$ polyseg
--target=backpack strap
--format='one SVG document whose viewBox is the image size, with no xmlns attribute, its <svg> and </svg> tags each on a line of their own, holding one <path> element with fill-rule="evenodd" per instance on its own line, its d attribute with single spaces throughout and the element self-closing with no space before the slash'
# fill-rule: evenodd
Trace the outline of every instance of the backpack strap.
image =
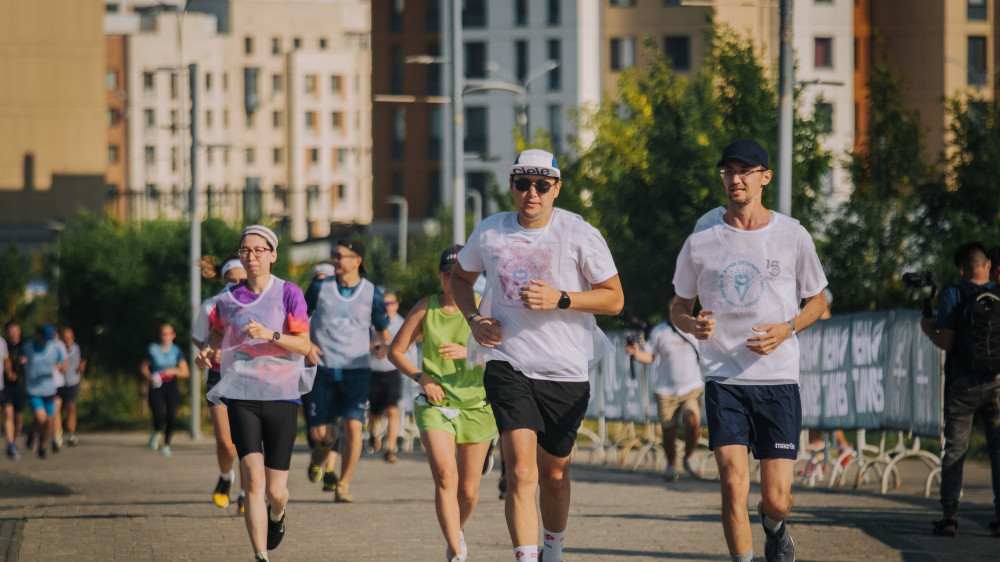
<svg viewBox="0 0 1000 562">
<path fill-rule="evenodd" d="M 688 339 L 684 335 L 678 328 L 673 325 L 672 321 L 668 317 L 666 322 L 675 333 L 682 339 L 691 346 L 694 351 L 695 351 L 697 360 L 700 362 L 700 354 L 697 346 Z"/>
</svg>

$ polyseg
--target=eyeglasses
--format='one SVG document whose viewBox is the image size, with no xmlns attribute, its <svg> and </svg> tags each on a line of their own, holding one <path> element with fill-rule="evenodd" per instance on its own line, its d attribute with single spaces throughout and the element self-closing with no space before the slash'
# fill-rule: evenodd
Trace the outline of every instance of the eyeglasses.
<svg viewBox="0 0 1000 562">
<path fill-rule="evenodd" d="M 251 253 L 258 259 L 262 258 L 268 253 L 272 251 L 270 248 L 262 247 L 260 248 L 242 248 L 238 249 L 238 253 L 239 257 L 244 259 L 248 258 Z"/>
<path fill-rule="evenodd" d="M 394 305 L 398 305 L 398 302 L 393 300 L 385 300 L 384 303 L 387 306 Z"/>
<path fill-rule="evenodd" d="M 514 187 L 520 192 L 527 192 L 533 185 L 538 194 L 545 194 L 551 190 L 555 186 L 557 182 L 550 182 L 543 180 L 532 180 L 525 178 L 521 178 L 514 180 Z"/>
<path fill-rule="evenodd" d="M 335 253 L 331 253 L 331 259 L 338 259 L 353 258 L 357 258 L 360 256 L 348 254 L 342 254 L 338 252 L 333 252 Z"/>
<path fill-rule="evenodd" d="M 719 172 L 720 176 L 725 180 L 731 180 L 738 175 L 741 179 L 746 180 L 750 176 L 755 173 L 766 171 L 766 168 L 760 168 L 762 169 L 744 170 L 738 171 L 730 169 L 724 169 Z"/>
</svg>

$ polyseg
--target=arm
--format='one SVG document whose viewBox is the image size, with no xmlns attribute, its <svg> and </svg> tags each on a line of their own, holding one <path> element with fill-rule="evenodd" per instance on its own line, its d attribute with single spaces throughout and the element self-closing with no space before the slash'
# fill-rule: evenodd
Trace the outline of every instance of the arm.
<svg viewBox="0 0 1000 562">
<path fill-rule="evenodd" d="M 770 354 L 784 341 L 793 337 L 794 333 L 803 330 L 814 323 L 823 313 L 828 308 L 825 293 L 821 291 L 815 295 L 804 299 L 805 303 L 799 314 L 790 320 L 795 326 L 794 332 L 788 321 L 775 324 L 770 324 L 754 327 L 753 330 L 762 334 L 748 339 L 747 349 L 762 355 Z"/>
<path fill-rule="evenodd" d="M 595 314 L 606 314 L 611 315 L 618 314 L 624 306 L 624 298 L 619 275 L 615 275 L 607 280 L 591 285 L 591 290 L 580 292 L 567 292 L 570 299 L 569 309 Z M 531 279 L 528 284 L 521 287 L 521 298 L 526 308 L 533 310 L 549 310 L 558 309 L 558 304 L 563 292 L 538 279 Z"/>
<path fill-rule="evenodd" d="M 920 326 L 925 335 L 929 338 L 932 343 L 939 348 L 945 351 L 950 351 L 954 348 L 955 330 L 945 328 L 939 329 L 934 329 L 935 321 L 935 317 L 929 318 L 921 318 Z"/>
<path fill-rule="evenodd" d="M 463 316 L 467 318 L 473 314 L 478 314 L 478 306 L 473 288 L 480 272 L 472 272 L 464 270 L 459 262 L 453 270 L 452 275 L 452 293 L 457 305 L 462 312 Z M 489 348 L 494 347 L 502 342 L 502 332 L 503 324 L 497 319 L 477 316 L 469 323 L 474 339 L 479 345 Z"/>
<path fill-rule="evenodd" d="M 675 327 L 684 332 L 694 335 L 697 340 L 706 340 L 710 338 L 713 332 L 716 320 L 710 317 L 714 314 L 714 310 L 701 310 L 697 318 L 693 317 L 695 298 L 682 298 L 679 295 L 675 297 L 674 305 L 670 308 L 670 318 Z"/>
<path fill-rule="evenodd" d="M 181 355 L 175 368 L 175 376 L 179 378 L 189 378 L 190 372 L 186 359 Z"/>
<path fill-rule="evenodd" d="M 651 364 L 654 359 L 653 355 L 647 351 L 639 349 L 638 344 L 634 344 L 630 345 L 626 345 L 626 354 L 633 357 L 638 361 L 644 364 Z"/>
<path fill-rule="evenodd" d="M 7 380 L 12 381 L 15 374 L 13 370 L 13 365 L 11 361 L 9 356 L 4 358 L 4 372 Z"/>
</svg>

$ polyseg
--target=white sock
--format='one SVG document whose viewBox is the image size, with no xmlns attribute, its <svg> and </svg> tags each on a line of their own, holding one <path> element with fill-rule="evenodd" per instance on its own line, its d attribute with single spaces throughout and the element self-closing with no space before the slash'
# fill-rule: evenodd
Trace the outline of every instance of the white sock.
<svg viewBox="0 0 1000 562">
<path fill-rule="evenodd" d="M 260 552 L 256 553 L 255 558 L 257 561 L 264 560 L 262 561 L 267 561 L 269 560 L 267 552 Z"/>
<path fill-rule="evenodd" d="M 239 497 L 244 498 L 245 498 L 245 492 L 242 488 L 239 493 Z"/>
<path fill-rule="evenodd" d="M 557 533 L 549 531 L 543 528 L 543 532 L 544 548 L 543 546 L 544 560 L 551 562 L 561 562 L 562 558 L 562 549 L 566 534 L 565 530 L 561 532 Z"/>
<path fill-rule="evenodd" d="M 231 470 L 227 473 L 220 473 L 220 477 L 224 480 L 228 482 L 233 480 L 235 476 L 235 474 L 233 470 Z"/>
<path fill-rule="evenodd" d="M 777 532 L 781 525 L 783 521 L 774 521 L 769 517 L 765 515 L 764 517 L 763 524 L 766 529 L 772 533 Z"/>
<path fill-rule="evenodd" d="M 284 514 L 283 510 L 280 514 L 274 515 L 273 511 L 269 511 L 269 515 L 270 519 L 272 522 L 276 522 L 280 521 Z"/>
<path fill-rule="evenodd" d="M 753 562 L 753 551 L 752 549 L 742 554 L 737 554 L 731 555 L 731 562 Z"/>
<path fill-rule="evenodd" d="M 514 558 L 516 562 L 524 562 L 530 560 L 537 560 L 538 554 L 538 549 L 537 545 L 526 545 L 522 546 L 514 547 Z"/>
</svg>

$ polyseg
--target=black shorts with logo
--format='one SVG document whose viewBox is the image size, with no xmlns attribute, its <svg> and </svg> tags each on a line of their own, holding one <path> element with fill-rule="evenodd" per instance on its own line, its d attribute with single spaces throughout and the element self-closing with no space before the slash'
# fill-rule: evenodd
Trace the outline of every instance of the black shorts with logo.
<svg viewBox="0 0 1000 562">
<path fill-rule="evenodd" d="M 547 453 L 564 459 L 570 455 L 577 436 L 578 429 L 586 413 L 590 395 L 590 382 L 563 382 L 531 379 L 512 367 L 509 362 L 493 360 L 486 364 L 484 375 L 484 385 L 488 401 L 491 405 L 498 428 L 501 432 L 517 429 L 530 429 L 538 433 L 538 443 Z"/>
</svg>

